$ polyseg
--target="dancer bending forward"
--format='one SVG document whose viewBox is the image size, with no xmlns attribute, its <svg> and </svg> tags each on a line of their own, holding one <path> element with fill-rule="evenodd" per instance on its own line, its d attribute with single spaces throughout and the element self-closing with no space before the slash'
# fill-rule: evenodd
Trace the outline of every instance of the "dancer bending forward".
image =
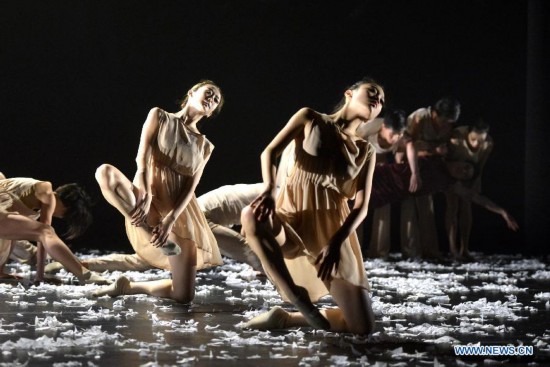
<svg viewBox="0 0 550 367">
<path fill-rule="evenodd" d="M 182 303 L 189 303 L 194 297 L 194 290 L 196 270 L 223 263 L 216 241 L 198 204 L 194 193 L 213 148 L 212 143 L 196 129 L 198 121 L 220 111 L 223 101 L 220 88 L 210 81 L 201 81 L 190 89 L 181 105 L 182 109 L 176 113 L 169 113 L 158 108 L 151 109 L 144 124 L 136 160 L 137 170 L 133 183 L 112 165 L 104 164 L 97 169 L 96 178 L 107 201 L 115 207 L 125 216 L 127 235 L 136 253 L 154 267 L 166 269 L 172 271 L 172 279 L 144 282 L 132 282 L 122 276 L 112 285 L 95 292 L 96 296 L 146 293 L 158 297 L 169 298 Z"/>
<path fill-rule="evenodd" d="M 259 257 L 266 272 L 284 298 L 294 304 L 300 312 L 291 314 L 278 307 L 249 321 L 245 327 L 267 329 L 309 325 L 338 332 L 351 332 L 365 335 L 371 333 L 374 327 L 374 316 L 368 291 L 369 287 L 355 230 L 366 216 L 375 161 L 374 149 L 368 142 L 356 135 L 357 127 L 373 119 L 380 113 L 384 100 L 384 90 L 371 79 L 363 79 L 347 89 L 341 102 L 329 116 L 304 107 L 296 113 L 262 153 L 261 160 L 265 191 L 248 207 L 242 211 L 242 224 L 249 244 Z M 276 199 L 276 158 L 291 141 L 295 143 L 293 165 L 287 169 L 288 175 Z M 312 303 L 329 292 L 339 308 L 319 311 Z M 350 212 L 348 199 L 354 199 L 354 205 Z"/>
</svg>

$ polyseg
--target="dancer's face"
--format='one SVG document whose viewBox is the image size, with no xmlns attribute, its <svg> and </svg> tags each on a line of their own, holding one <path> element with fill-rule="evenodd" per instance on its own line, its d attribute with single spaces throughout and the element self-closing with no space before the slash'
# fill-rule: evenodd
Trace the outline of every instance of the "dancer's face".
<svg viewBox="0 0 550 367">
<path fill-rule="evenodd" d="M 379 134 L 380 136 L 387 144 L 392 145 L 396 144 L 402 136 L 402 132 L 394 130 L 394 129 L 387 127 L 383 124 L 380 130 Z"/>
<path fill-rule="evenodd" d="M 472 149 L 477 149 L 484 144 L 487 140 L 487 132 L 480 132 L 476 130 L 473 130 L 469 132 L 468 137 L 468 143 Z"/>
<path fill-rule="evenodd" d="M 346 91 L 346 95 L 350 98 L 349 104 L 350 108 L 355 108 L 359 118 L 365 122 L 369 121 L 377 117 L 381 111 L 384 104 L 385 98 L 383 89 L 378 85 L 369 83 L 365 83 L 354 90 L 350 90 Z"/>
<path fill-rule="evenodd" d="M 189 91 L 189 99 L 188 103 L 196 109 L 204 114 L 204 115 L 209 117 L 216 109 L 220 103 L 221 99 L 221 93 L 218 87 L 214 85 L 210 84 L 206 84 L 193 91 L 194 90 Z"/>
</svg>

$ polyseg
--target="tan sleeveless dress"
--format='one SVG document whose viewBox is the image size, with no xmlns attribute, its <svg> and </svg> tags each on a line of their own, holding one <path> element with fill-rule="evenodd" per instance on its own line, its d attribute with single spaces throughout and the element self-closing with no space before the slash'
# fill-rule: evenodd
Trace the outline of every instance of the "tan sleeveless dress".
<svg viewBox="0 0 550 367">
<path fill-rule="evenodd" d="M 312 129 L 307 138 L 303 136 L 296 139 L 294 160 L 288 170 L 289 174 L 277 197 L 276 214 L 283 223 L 287 239 L 282 248 L 285 262 L 295 282 L 308 290 L 311 300 L 315 301 L 329 292 L 326 286 L 317 276 L 317 271 L 314 265 L 315 259 L 323 248 L 342 225 L 350 212 L 348 200 L 354 198 L 357 190 L 357 179 L 360 173 L 374 153 L 374 148 L 365 140 L 351 140 L 327 115 L 320 115 L 313 123 Z M 355 285 L 369 289 L 360 246 L 355 231 L 341 246 L 341 260 L 337 274 L 331 274 L 336 278 L 344 279 Z M 285 294 L 279 290 L 283 297 L 288 300 Z"/>
<path fill-rule="evenodd" d="M 182 120 L 173 114 L 159 109 L 159 126 L 156 138 L 152 143 L 152 153 L 149 163 L 149 167 L 152 171 L 152 192 L 153 198 L 148 219 L 149 226 L 156 226 L 168 213 L 174 206 L 181 194 L 190 188 L 192 184 L 192 176 L 207 163 L 214 146 L 204 135 L 195 133 L 185 127 Z M 186 238 L 195 242 L 197 249 L 197 269 L 201 269 L 222 264 L 222 259 L 216 241 L 194 195 L 177 220 L 172 231 L 179 243 Z M 141 228 L 136 228 L 126 219 L 126 231 L 129 239 L 136 253 L 154 267 L 170 270 L 168 259 L 159 249 L 151 245 L 149 241 L 150 236 Z"/>
<path fill-rule="evenodd" d="M 0 180 L 0 221 L 8 214 L 13 203 L 13 200 L 18 199 L 29 208 L 29 213 L 19 213 L 25 215 L 33 219 L 38 219 L 39 215 L 39 211 L 33 212 L 33 210 L 39 209 L 38 205 L 39 203 L 35 196 L 35 184 L 41 182 L 41 181 L 30 178 L 20 178 L 12 178 Z M 0 265 L 6 262 L 9 256 L 11 247 L 11 240 L 3 239 L 0 238 Z"/>
</svg>

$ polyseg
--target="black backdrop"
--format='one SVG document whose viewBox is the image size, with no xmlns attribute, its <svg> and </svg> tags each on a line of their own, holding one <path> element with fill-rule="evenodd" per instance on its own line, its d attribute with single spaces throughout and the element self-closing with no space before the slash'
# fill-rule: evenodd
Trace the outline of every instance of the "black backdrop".
<svg viewBox="0 0 550 367">
<path fill-rule="evenodd" d="M 216 147 L 198 189 L 197 195 L 225 184 L 260 181 L 259 152 L 295 111 L 305 105 L 328 113 L 348 85 L 368 74 L 381 82 L 386 88 L 388 105 L 410 111 L 430 105 L 443 95 L 454 95 L 461 101 L 463 113 L 457 125 L 469 123 L 482 116 L 490 125 L 496 145 L 485 171 L 482 191 L 511 212 L 522 226 L 522 232 L 511 233 L 497 215 L 475 208 L 471 249 L 487 252 L 526 252 L 523 229 L 524 225 L 526 108 L 527 40 L 534 36 L 528 27 L 528 1 L 495 1 L 473 0 L 449 1 L 247 1 L 224 0 L 194 1 L 9 1 L 0 3 L 1 54 L 0 59 L 0 170 L 9 176 L 28 176 L 51 181 L 56 185 L 76 181 L 84 185 L 97 200 L 94 225 L 87 234 L 72 245 L 127 250 L 122 217 L 102 199 L 93 175 L 96 167 L 108 161 L 133 178 L 140 129 L 149 109 L 155 106 L 176 112 L 176 102 L 198 79 L 211 78 L 223 88 L 227 104 L 218 118 L 203 122 L 201 127 Z M 535 36 L 547 40 L 547 29 L 539 27 Z"/>
</svg>

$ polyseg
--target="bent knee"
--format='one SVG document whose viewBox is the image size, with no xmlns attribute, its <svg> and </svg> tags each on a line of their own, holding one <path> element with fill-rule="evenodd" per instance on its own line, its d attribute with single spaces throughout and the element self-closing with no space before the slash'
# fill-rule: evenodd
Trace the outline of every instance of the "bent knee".
<svg viewBox="0 0 550 367">
<path fill-rule="evenodd" d="M 38 236 L 40 242 L 44 242 L 45 239 L 57 236 L 55 231 L 53 227 L 50 225 L 44 223 L 40 223 L 40 224 L 37 228 L 37 238 Z"/>
<path fill-rule="evenodd" d="M 97 168 L 95 173 L 95 177 L 97 181 L 100 185 L 103 185 L 108 183 L 110 178 L 113 176 L 114 168 L 112 165 L 108 164 L 102 164 Z"/>
<path fill-rule="evenodd" d="M 256 224 L 256 220 L 253 209 L 251 206 L 246 206 L 241 212 L 241 223 L 244 229 L 245 228 L 251 228 Z"/>
<path fill-rule="evenodd" d="M 258 222 L 254 213 L 254 209 L 249 205 L 245 206 L 241 212 L 241 224 L 243 229 L 245 233 L 253 233 L 255 230 L 256 226 Z"/>
</svg>

